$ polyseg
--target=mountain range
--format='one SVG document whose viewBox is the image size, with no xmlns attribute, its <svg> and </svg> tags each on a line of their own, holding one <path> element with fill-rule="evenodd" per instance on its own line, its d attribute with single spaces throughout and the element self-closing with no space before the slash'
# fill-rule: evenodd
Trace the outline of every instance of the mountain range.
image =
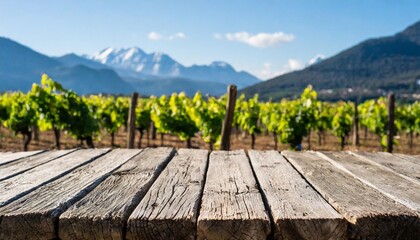
<svg viewBox="0 0 420 240">
<path fill-rule="evenodd" d="M 107 48 L 92 55 L 83 55 L 69 54 L 59 57 L 50 57 L 35 51 L 12 40 L 0 36 L 0 92 L 17 90 L 26 91 L 30 89 L 33 82 L 39 82 L 41 73 L 47 73 L 66 87 L 82 94 L 98 93 L 115 94 L 129 94 L 136 91 L 144 95 L 158 95 L 184 91 L 191 96 L 198 90 L 205 94 L 218 95 L 225 93 L 228 84 L 235 84 L 248 96 L 258 93 L 262 100 L 277 100 L 285 97 L 290 98 L 298 96 L 306 86 L 312 85 L 318 93 L 320 99 L 329 100 L 374 98 L 385 95 L 391 91 L 396 93 L 398 98 L 420 99 L 420 21 L 392 36 L 369 39 L 326 59 L 320 57 L 304 69 L 282 75 L 266 81 L 262 81 L 247 72 L 238 72 L 228 63 L 216 61 L 208 65 L 200 65 L 184 66 L 166 54 L 157 52 L 148 54 L 139 48 Z"/>
<path fill-rule="evenodd" d="M 148 54 L 139 48 L 116 49 L 112 48 L 107 48 L 92 55 L 84 55 L 80 56 L 72 53 L 59 57 L 50 57 L 35 51 L 12 40 L 0 36 L 0 91 L 13 91 L 17 90 L 28 91 L 34 82 L 39 82 L 42 73 L 46 73 L 65 87 L 73 90 L 80 94 L 102 93 L 109 94 L 129 94 L 136 91 L 144 95 L 155 95 L 170 94 L 175 92 L 183 91 L 192 96 L 197 90 L 205 94 L 219 95 L 225 92 L 228 84 L 235 84 L 241 88 L 260 82 L 260 80 L 252 75 L 243 71 L 237 72 L 230 64 L 223 62 L 214 62 L 208 65 L 186 67 L 176 61 L 168 55 L 163 53 L 152 53 Z"/>
<path fill-rule="evenodd" d="M 242 92 L 249 96 L 258 93 L 263 100 L 271 99 L 276 100 L 286 97 L 295 97 L 307 86 L 311 84 L 318 92 L 320 98 L 328 100 L 367 98 L 375 98 L 386 94 L 392 91 L 400 98 L 413 99 L 420 98 L 420 20 L 403 31 L 392 36 L 366 40 L 330 58 L 325 59 L 302 70 L 282 75 L 246 88 Z"/>
</svg>

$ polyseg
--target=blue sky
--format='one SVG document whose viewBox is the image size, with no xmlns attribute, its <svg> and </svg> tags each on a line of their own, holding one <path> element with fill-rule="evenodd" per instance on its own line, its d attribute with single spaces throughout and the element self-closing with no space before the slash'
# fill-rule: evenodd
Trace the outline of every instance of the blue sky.
<svg viewBox="0 0 420 240">
<path fill-rule="evenodd" d="M 207 64 L 216 60 L 225 61 L 231 64 L 238 70 L 248 71 L 264 79 L 292 70 L 302 68 L 313 58 L 318 55 L 329 57 L 368 38 L 391 35 L 420 20 L 420 0 L 413 1 L 409 0 L 293 0 L 284 1 L 264 0 L 257 1 L 247 0 L 151 0 L 147 1 L 75 0 L 35 0 L 0 0 L 0 36 L 8 37 L 47 55 L 56 56 L 72 52 L 80 54 L 91 54 L 107 47 L 128 47 L 137 46 L 148 52 L 165 52 L 184 65 Z"/>
</svg>

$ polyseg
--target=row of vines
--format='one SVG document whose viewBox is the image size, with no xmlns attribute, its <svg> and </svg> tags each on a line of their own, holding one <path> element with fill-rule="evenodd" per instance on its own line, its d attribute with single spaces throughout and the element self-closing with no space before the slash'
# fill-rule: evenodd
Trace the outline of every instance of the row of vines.
<svg viewBox="0 0 420 240">
<path fill-rule="evenodd" d="M 32 129 L 38 129 L 42 131 L 53 130 L 55 138 L 55 147 L 60 149 L 60 137 L 62 133 L 69 134 L 89 147 L 94 147 L 94 141 L 103 131 L 110 135 L 114 146 L 114 135 L 121 128 L 127 125 L 129 106 L 129 97 L 121 97 L 94 95 L 88 96 L 79 96 L 71 90 L 65 89 L 46 75 L 42 75 L 41 84 L 33 84 L 32 89 L 26 94 L 20 92 L 6 93 L 0 95 L 0 123 L 12 131 L 23 136 L 23 147 L 26 151 L 32 137 Z M 291 149 L 300 150 L 304 138 L 314 132 L 318 133 L 320 142 L 322 143 L 322 134 L 328 131 L 334 134 L 340 140 L 342 149 L 353 127 L 355 112 L 354 102 L 341 102 L 331 103 L 317 100 L 317 93 L 310 86 L 303 91 L 299 99 L 292 100 L 283 100 L 279 102 L 260 102 L 257 94 L 252 98 L 247 99 L 242 95 L 237 99 L 234 116 L 234 128 L 252 136 L 252 149 L 258 134 L 264 132 L 272 135 L 276 149 L 278 142 L 289 144 Z M 226 95 L 219 98 L 208 96 L 203 96 L 198 91 L 192 99 L 182 93 L 159 97 L 141 98 L 136 107 L 136 127 L 139 133 L 140 145 L 144 134 L 153 129 L 162 135 L 171 134 L 186 142 L 187 147 L 191 147 L 191 138 L 198 135 L 208 144 L 210 149 L 217 148 L 220 143 L 222 123 L 226 112 Z M 369 100 L 359 104 L 357 108 L 360 128 L 375 134 L 381 146 L 386 147 L 386 137 L 388 116 L 385 97 L 374 100 Z M 410 104 L 397 104 L 395 115 L 396 134 L 407 134 L 410 140 L 409 145 L 413 147 L 413 136 L 420 134 L 420 102 L 415 102 Z"/>
</svg>

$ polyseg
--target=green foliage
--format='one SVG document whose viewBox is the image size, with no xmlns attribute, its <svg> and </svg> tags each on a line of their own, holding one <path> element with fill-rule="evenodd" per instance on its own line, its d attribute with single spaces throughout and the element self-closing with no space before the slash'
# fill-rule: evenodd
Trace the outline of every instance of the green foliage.
<svg viewBox="0 0 420 240">
<path fill-rule="evenodd" d="M 37 121 L 36 112 L 35 108 L 33 106 L 34 104 L 28 96 L 19 92 L 14 93 L 4 94 L 2 97 L 2 111 L 3 125 L 9 128 L 16 133 L 20 133 L 25 134 L 29 132 L 31 127 L 36 126 Z"/>
<path fill-rule="evenodd" d="M 93 109 L 90 109 L 87 103 L 73 91 L 67 90 L 62 96 L 64 104 L 65 111 L 64 112 L 63 119 L 65 119 L 65 128 L 71 135 L 80 140 L 82 140 L 93 136 L 99 132 L 99 125 L 98 121 L 94 116 Z"/>
<path fill-rule="evenodd" d="M 93 95 L 88 98 L 84 98 L 84 102 L 85 101 L 89 107 L 90 111 L 93 115 L 93 118 L 99 120 L 100 128 L 105 129 L 109 133 L 115 133 L 126 121 L 123 114 L 120 113 L 119 105 L 119 101 L 114 97 L 105 97 L 98 95 Z"/>
<path fill-rule="evenodd" d="M 346 138 L 349 134 L 352 128 L 354 112 L 353 109 L 353 104 L 344 102 L 339 102 L 337 107 L 335 109 L 334 116 L 332 120 L 332 130 L 333 134 L 340 138 L 342 150 L 344 148 L 344 144 L 345 136 Z"/>
<path fill-rule="evenodd" d="M 169 99 L 164 95 L 159 98 L 153 97 L 151 97 L 151 118 L 154 123 L 158 133 L 169 133 L 171 130 L 170 126 L 172 122 L 171 114 L 169 110 Z"/>
<path fill-rule="evenodd" d="M 315 118 L 315 120 L 313 126 L 314 129 L 322 132 L 325 131 L 332 129 L 332 122 L 334 115 L 333 111 L 335 107 L 332 104 L 325 102 L 318 101 L 316 105 Z"/>
<path fill-rule="evenodd" d="M 187 112 L 187 106 L 191 104 L 191 100 L 186 97 L 185 93 L 181 93 L 179 94 L 173 93 L 169 99 L 165 96 L 160 97 L 159 99 L 153 99 L 151 113 L 151 117 L 159 133 L 171 133 L 178 136 L 183 141 L 191 139 L 198 130 L 193 120 L 189 116 Z"/>
<path fill-rule="evenodd" d="M 64 118 L 66 109 L 65 110 L 63 99 L 61 94 L 65 92 L 64 88 L 58 83 L 53 81 L 47 74 L 43 74 L 41 80 L 41 85 L 33 84 L 31 91 L 27 95 L 31 100 L 33 104 L 32 106 L 36 111 L 37 123 L 41 131 L 49 130 L 55 128 L 60 130 L 64 129 L 66 123 Z"/>
<path fill-rule="evenodd" d="M 190 105 L 187 106 L 187 112 L 190 118 L 195 124 L 196 127 L 200 130 L 202 135 L 202 139 L 207 143 L 213 144 L 213 142 L 215 146 L 220 146 L 222 124 L 226 111 L 226 101 L 223 97 L 218 99 L 213 97 L 208 97 L 207 101 L 204 100 L 201 93 L 197 92 L 193 98 Z"/>
<path fill-rule="evenodd" d="M 147 99 L 140 99 L 140 100 L 137 107 L 136 108 L 136 118 L 135 122 L 136 128 L 140 130 L 141 131 L 147 130 L 150 128 L 151 122 L 151 101 L 150 101 Z"/>
<path fill-rule="evenodd" d="M 420 133 L 420 102 L 415 102 L 412 104 L 404 105 L 396 107 L 396 125 L 403 131 L 409 134 L 418 133 Z"/>
<path fill-rule="evenodd" d="M 254 97 L 247 100 L 244 99 L 244 95 L 241 95 L 239 99 L 237 100 L 235 108 L 235 113 L 237 116 L 236 120 L 238 125 L 242 130 L 247 132 L 249 134 L 253 134 L 260 133 L 261 129 L 259 127 L 258 123 L 260 112 L 260 105 L 258 101 L 258 95 L 257 93 Z"/>
<path fill-rule="evenodd" d="M 370 100 L 366 101 L 358 106 L 359 117 L 361 125 L 367 127 L 367 129 L 378 136 L 380 142 L 382 147 L 386 147 L 386 137 L 387 129 L 388 115 L 387 110 L 386 99 L 382 97 L 376 100 Z"/>
<path fill-rule="evenodd" d="M 299 149 L 302 142 L 303 137 L 307 136 L 311 128 L 315 126 L 315 115 L 317 107 L 317 95 L 310 85 L 308 88 L 306 88 L 302 94 L 300 99 L 292 100 L 293 101 L 282 100 L 280 104 L 280 108 L 282 109 L 282 113 L 279 127 L 279 131 L 281 132 L 280 138 L 282 143 L 288 143 L 292 149 Z"/>
<path fill-rule="evenodd" d="M 282 115 L 282 110 L 280 106 L 282 105 L 270 102 L 266 102 L 268 103 L 261 103 L 260 106 L 259 119 L 260 117 L 261 122 L 266 129 L 271 133 L 278 134 L 280 131 L 280 123 Z"/>
<path fill-rule="evenodd" d="M 126 125 L 128 117 L 129 97 L 108 97 L 100 96 L 80 97 L 75 93 L 65 89 L 46 75 L 42 75 L 41 84 L 33 84 L 31 91 L 25 94 L 19 92 L 0 94 L 0 123 L 14 132 L 26 134 L 30 132 L 31 127 L 38 126 L 42 130 L 56 129 L 65 131 L 80 140 L 91 138 L 103 129 L 112 134 L 116 132 L 122 125 Z M 243 94 L 237 100 L 234 118 L 234 123 L 249 134 L 253 135 L 260 132 L 264 128 L 284 143 L 289 144 L 292 149 L 299 149 L 303 138 L 308 135 L 310 129 L 321 131 L 329 130 L 343 141 L 351 130 L 353 119 L 353 104 L 344 102 L 334 103 L 321 102 L 317 100 L 317 94 L 309 85 L 298 99 L 262 103 L 258 101 L 258 94 L 247 100 Z M 190 140 L 199 130 L 205 143 L 219 145 L 222 124 L 226 111 L 226 95 L 220 98 L 210 97 L 204 98 L 199 92 L 191 100 L 183 92 L 167 97 L 140 99 L 136 111 L 136 127 L 141 131 L 149 129 L 152 121 L 159 133 L 170 133 L 178 136 L 182 140 Z M 386 147 L 386 140 L 388 116 L 385 97 L 380 99 L 366 101 L 358 106 L 360 124 L 378 136 L 382 146 Z M 396 118 L 395 122 L 397 129 L 408 134 L 412 137 L 414 133 L 420 133 L 420 102 L 396 106 Z"/>
<path fill-rule="evenodd" d="M 0 124 L 3 125 L 2 122 L 7 120 L 9 118 L 10 106 L 9 102 L 8 101 L 8 95 L 6 94 L 2 95 L 0 95 Z"/>
</svg>

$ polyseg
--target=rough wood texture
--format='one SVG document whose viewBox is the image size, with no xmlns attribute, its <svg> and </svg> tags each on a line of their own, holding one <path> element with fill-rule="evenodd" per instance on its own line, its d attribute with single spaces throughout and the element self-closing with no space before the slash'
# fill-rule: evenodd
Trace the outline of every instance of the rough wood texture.
<svg viewBox="0 0 420 240">
<path fill-rule="evenodd" d="M 84 164 L 109 151 L 109 149 L 89 149 L 85 150 L 81 150 L 64 156 L 55 160 L 34 168 L 24 173 L 0 182 L 0 207 L 5 205 L 15 200 L 42 185 L 55 180 L 58 178 L 63 176 L 79 166 Z"/>
<path fill-rule="evenodd" d="M 70 206 L 82 198 L 125 162 L 140 152 L 140 150 L 114 150 L 109 153 L 75 170 L 55 181 L 45 185 L 37 189 L 25 196 L 0 209 L 0 239 L 25 239 L 29 236 L 32 239 L 52 239 L 58 237 L 58 217 Z M 98 153 L 103 151 L 95 150 Z M 70 158 L 66 160 L 72 161 Z"/>
<path fill-rule="evenodd" d="M 411 181 L 415 181 L 420 184 L 420 165 L 414 164 L 408 161 L 405 161 L 391 154 L 383 152 L 378 153 L 360 152 L 349 152 L 352 154 L 360 157 L 364 159 L 387 167 L 402 175 L 403 177 L 411 179 Z"/>
<path fill-rule="evenodd" d="M 289 161 L 322 196 L 343 216 L 349 221 L 348 237 L 351 239 L 417 239 L 420 237 L 419 233 L 420 225 L 418 217 L 416 213 L 408 208 L 400 204 L 395 202 L 378 191 L 364 184 L 349 174 L 337 168 L 326 160 L 312 152 L 301 152 L 283 151 L 282 153 Z"/>
<path fill-rule="evenodd" d="M 0 181 L 7 179 L 22 173 L 40 165 L 41 165 L 58 158 L 76 150 L 75 148 L 71 150 L 66 150 L 50 151 L 41 153 L 36 155 L 23 158 L 5 165 L 0 166 Z"/>
<path fill-rule="evenodd" d="M 6 156 L 14 152 L 8 151 L 6 152 L 0 152 L 0 157 Z"/>
<path fill-rule="evenodd" d="M 335 166 L 347 172 L 362 182 L 368 185 L 396 201 L 409 207 L 410 208 L 415 210 L 420 214 L 420 184 L 402 177 L 390 169 L 380 165 L 375 164 L 369 161 L 364 160 L 356 156 L 343 152 L 322 152 L 318 155 L 322 155 Z"/>
<path fill-rule="evenodd" d="M 198 222 L 197 233 L 199 239 L 266 239 L 270 232 L 270 221 L 264 206 L 263 200 L 258 188 L 248 159 L 243 150 L 238 151 L 220 151 L 212 152 L 210 156 L 209 165 Z"/>
<path fill-rule="evenodd" d="M 134 148 L 135 134 L 136 129 L 135 128 L 135 117 L 136 119 L 135 110 L 137 105 L 138 93 L 134 92 L 131 98 L 129 111 L 127 125 L 128 129 L 127 130 L 127 148 L 131 149 Z"/>
<path fill-rule="evenodd" d="M 178 153 L 161 174 L 149 191 L 131 215 L 128 222 L 128 226 L 127 239 L 195 239 L 196 233 L 196 223 L 200 200 L 204 182 L 208 156 L 208 151 L 204 150 L 180 149 Z"/>
<path fill-rule="evenodd" d="M 230 148 L 230 138 L 235 108 L 237 93 L 237 89 L 235 85 L 229 85 L 227 90 L 228 90 L 227 96 L 228 96 L 226 108 L 226 112 L 222 126 L 221 140 L 220 149 L 223 150 L 229 150 Z"/>
<path fill-rule="evenodd" d="M 259 183 L 270 208 L 275 225 L 274 238 L 279 239 L 291 240 L 298 239 L 332 239 L 347 239 L 347 221 L 338 214 L 301 176 L 279 152 L 275 151 L 257 151 L 251 150 L 249 153 L 250 160 Z"/>
<path fill-rule="evenodd" d="M 392 154 L 395 156 L 405 161 L 408 161 L 415 164 L 420 165 L 420 155 L 412 155 L 396 154 Z"/>
<path fill-rule="evenodd" d="M 60 218 L 60 226 L 59 235 L 61 239 L 124 239 L 125 235 L 127 219 L 172 157 L 175 152 L 172 148 L 158 148 L 156 149 L 147 149 L 126 163 L 80 201 L 68 209 Z M 168 181 L 171 179 L 164 179 Z"/>
<path fill-rule="evenodd" d="M 387 152 L 392 153 L 393 149 L 393 145 L 394 141 L 393 141 L 395 133 L 395 122 L 394 124 L 395 116 L 395 97 L 394 93 L 390 93 L 388 94 L 387 109 L 388 114 L 387 133 Z"/>
<path fill-rule="evenodd" d="M 359 146 L 359 123 L 358 106 L 358 101 L 359 100 L 355 99 L 354 104 L 354 112 L 353 121 L 353 125 L 352 130 L 353 128 L 353 146 Z"/>
<path fill-rule="evenodd" d="M 7 152 L 1 155 L 0 156 L 0 166 L 7 164 L 20 159 L 26 157 L 38 154 L 44 151 L 42 150 L 38 150 L 36 151 L 18 152 L 13 153 L 11 152 Z"/>
</svg>

